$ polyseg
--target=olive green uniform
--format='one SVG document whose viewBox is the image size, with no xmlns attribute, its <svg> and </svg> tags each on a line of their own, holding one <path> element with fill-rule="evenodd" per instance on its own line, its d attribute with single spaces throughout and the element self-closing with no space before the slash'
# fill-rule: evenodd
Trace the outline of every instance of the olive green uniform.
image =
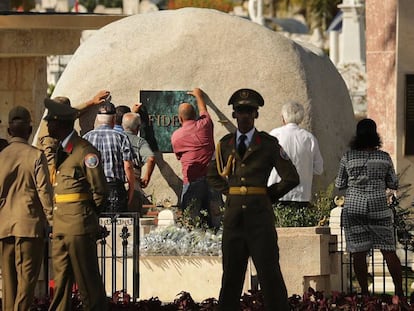
<svg viewBox="0 0 414 311">
<path fill-rule="evenodd" d="M 107 306 L 106 296 L 99 270 L 96 243 L 99 228 L 98 217 L 106 196 L 106 181 L 100 161 L 99 153 L 90 143 L 80 137 L 74 132 L 64 150 L 58 151 L 56 157 L 56 173 L 54 186 L 55 198 L 55 203 L 53 211 L 53 226 L 52 257 L 55 285 L 54 296 L 49 310 L 71 310 L 71 291 L 74 280 L 78 285 L 82 300 L 84 310 L 105 310 Z"/>
<path fill-rule="evenodd" d="M 55 169 L 56 162 L 55 164 L 55 159 L 57 148 L 59 145 L 59 141 L 49 136 L 44 136 L 39 139 L 39 146 L 43 151 L 46 157 L 48 165 L 49 172 L 51 176 L 51 177 L 55 178 L 56 167 Z"/>
<path fill-rule="evenodd" d="M 296 186 L 299 182 L 299 177 L 294 166 L 279 145 L 277 139 L 264 132 L 255 131 L 251 142 L 242 159 L 236 151 L 236 134 L 228 134 L 221 139 L 217 147 L 216 158 L 210 165 L 208 176 L 208 182 L 216 189 L 223 192 L 226 196 L 223 237 L 222 243 L 223 261 L 223 269 L 222 286 L 219 299 L 220 310 L 231 311 L 240 311 L 240 298 L 249 256 L 251 256 L 256 267 L 261 288 L 264 294 L 265 306 L 267 311 L 289 310 L 287 292 L 279 264 L 279 255 L 272 203 Z M 274 166 L 281 177 L 281 182 L 270 187 L 266 187 L 269 176 Z M 227 171 L 224 177 L 220 175 L 223 169 L 221 164 L 218 169 L 216 161 L 223 162 L 223 166 L 227 166 Z"/>
<path fill-rule="evenodd" d="M 47 169 L 46 158 L 40 150 L 28 144 L 26 139 L 14 136 L 10 141 L 10 145 L 3 150 L 0 154 L 0 239 L 2 246 L 2 270 L 3 294 L 2 311 L 29 310 L 33 300 L 34 292 L 43 259 L 45 241 L 44 241 L 47 223 L 46 219 L 51 220 L 53 203 L 52 190 Z"/>
</svg>

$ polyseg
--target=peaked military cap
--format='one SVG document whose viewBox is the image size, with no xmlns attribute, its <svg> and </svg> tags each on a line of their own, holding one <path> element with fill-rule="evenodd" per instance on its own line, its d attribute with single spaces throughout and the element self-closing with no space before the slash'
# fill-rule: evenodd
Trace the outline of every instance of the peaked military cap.
<svg viewBox="0 0 414 311">
<path fill-rule="evenodd" d="M 233 93 L 233 94 L 229 100 L 228 105 L 233 105 L 233 109 L 240 106 L 246 106 L 256 108 L 256 109 L 264 105 L 264 100 L 262 96 L 256 91 L 251 89 L 240 89 Z"/>
<path fill-rule="evenodd" d="M 14 121 L 21 121 L 25 123 L 31 123 L 31 119 L 30 112 L 24 107 L 20 106 L 16 106 L 10 110 L 8 117 L 9 121 L 9 123 L 12 123 Z"/>
<path fill-rule="evenodd" d="M 66 97 L 56 97 L 52 99 L 46 98 L 44 101 L 45 107 L 48 109 L 47 114 L 44 118 L 45 121 L 54 120 L 75 120 L 79 115 L 79 111 L 70 105 L 70 100 Z"/>
<path fill-rule="evenodd" d="M 98 114 L 107 114 L 109 115 L 116 114 L 116 109 L 113 103 L 107 101 L 103 103 L 98 106 Z"/>
</svg>

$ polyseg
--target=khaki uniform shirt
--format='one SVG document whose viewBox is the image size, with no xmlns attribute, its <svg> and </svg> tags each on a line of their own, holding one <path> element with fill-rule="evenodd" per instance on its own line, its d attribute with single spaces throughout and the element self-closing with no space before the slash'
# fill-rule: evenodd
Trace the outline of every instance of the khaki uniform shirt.
<svg viewBox="0 0 414 311">
<path fill-rule="evenodd" d="M 79 137 L 77 133 L 74 132 L 64 150 L 58 151 L 56 158 L 56 174 L 54 186 L 55 198 L 55 204 L 53 210 L 54 219 L 53 224 L 53 236 L 67 235 L 80 235 L 99 232 L 98 216 L 106 198 L 106 181 L 102 167 L 99 152 L 87 141 Z M 81 195 L 83 199 L 76 199 L 76 195 Z M 70 200 L 72 194 L 75 198 Z M 63 200 L 58 199 L 63 196 Z"/>
<path fill-rule="evenodd" d="M 53 192 L 50 181 L 46 158 L 42 151 L 28 144 L 27 140 L 17 137 L 10 139 L 10 145 L 0 153 L 0 239 L 10 236 L 23 237 L 44 237 L 48 219 L 50 222 L 52 218 Z"/>
</svg>

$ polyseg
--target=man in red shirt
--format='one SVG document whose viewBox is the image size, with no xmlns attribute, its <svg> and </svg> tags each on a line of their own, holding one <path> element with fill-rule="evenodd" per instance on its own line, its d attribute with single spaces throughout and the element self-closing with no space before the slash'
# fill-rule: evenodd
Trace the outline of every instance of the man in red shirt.
<svg viewBox="0 0 414 311">
<path fill-rule="evenodd" d="M 195 88 L 193 91 L 187 92 L 196 98 L 199 113 L 199 117 L 197 117 L 195 109 L 190 103 L 183 103 L 179 106 L 178 113 L 179 120 L 182 127 L 178 129 L 172 134 L 171 141 L 173 150 L 177 158 L 181 162 L 183 179 L 183 188 L 181 196 L 181 203 L 180 207 L 183 211 L 188 208 L 190 215 L 193 219 L 198 216 L 203 220 L 204 218 L 202 211 L 207 211 L 208 216 L 207 221 L 210 227 L 218 227 L 217 215 L 211 215 L 209 207 L 210 203 L 211 195 L 206 179 L 207 172 L 207 168 L 212 158 L 215 149 L 213 133 L 213 123 L 207 109 L 205 101 L 206 94 L 199 88 Z"/>
</svg>

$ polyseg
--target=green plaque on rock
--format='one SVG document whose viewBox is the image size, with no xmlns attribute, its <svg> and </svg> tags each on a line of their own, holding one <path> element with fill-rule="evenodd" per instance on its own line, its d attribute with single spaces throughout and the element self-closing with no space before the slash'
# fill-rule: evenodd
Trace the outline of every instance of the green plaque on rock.
<svg viewBox="0 0 414 311">
<path fill-rule="evenodd" d="M 140 91 L 140 101 L 143 105 L 141 108 L 140 113 L 142 121 L 141 134 L 149 143 L 153 151 L 160 151 L 165 153 L 172 152 L 171 140 L 171 136 L 174 131 L 180 127 L 178 115 L 178 108 L 181 103 L 186 102 L 193 105 L 198 113 L 196 101 L 194 96 L 187 94 L 188 91 L 171 91 L 149 90 Z"/>
</svg>

